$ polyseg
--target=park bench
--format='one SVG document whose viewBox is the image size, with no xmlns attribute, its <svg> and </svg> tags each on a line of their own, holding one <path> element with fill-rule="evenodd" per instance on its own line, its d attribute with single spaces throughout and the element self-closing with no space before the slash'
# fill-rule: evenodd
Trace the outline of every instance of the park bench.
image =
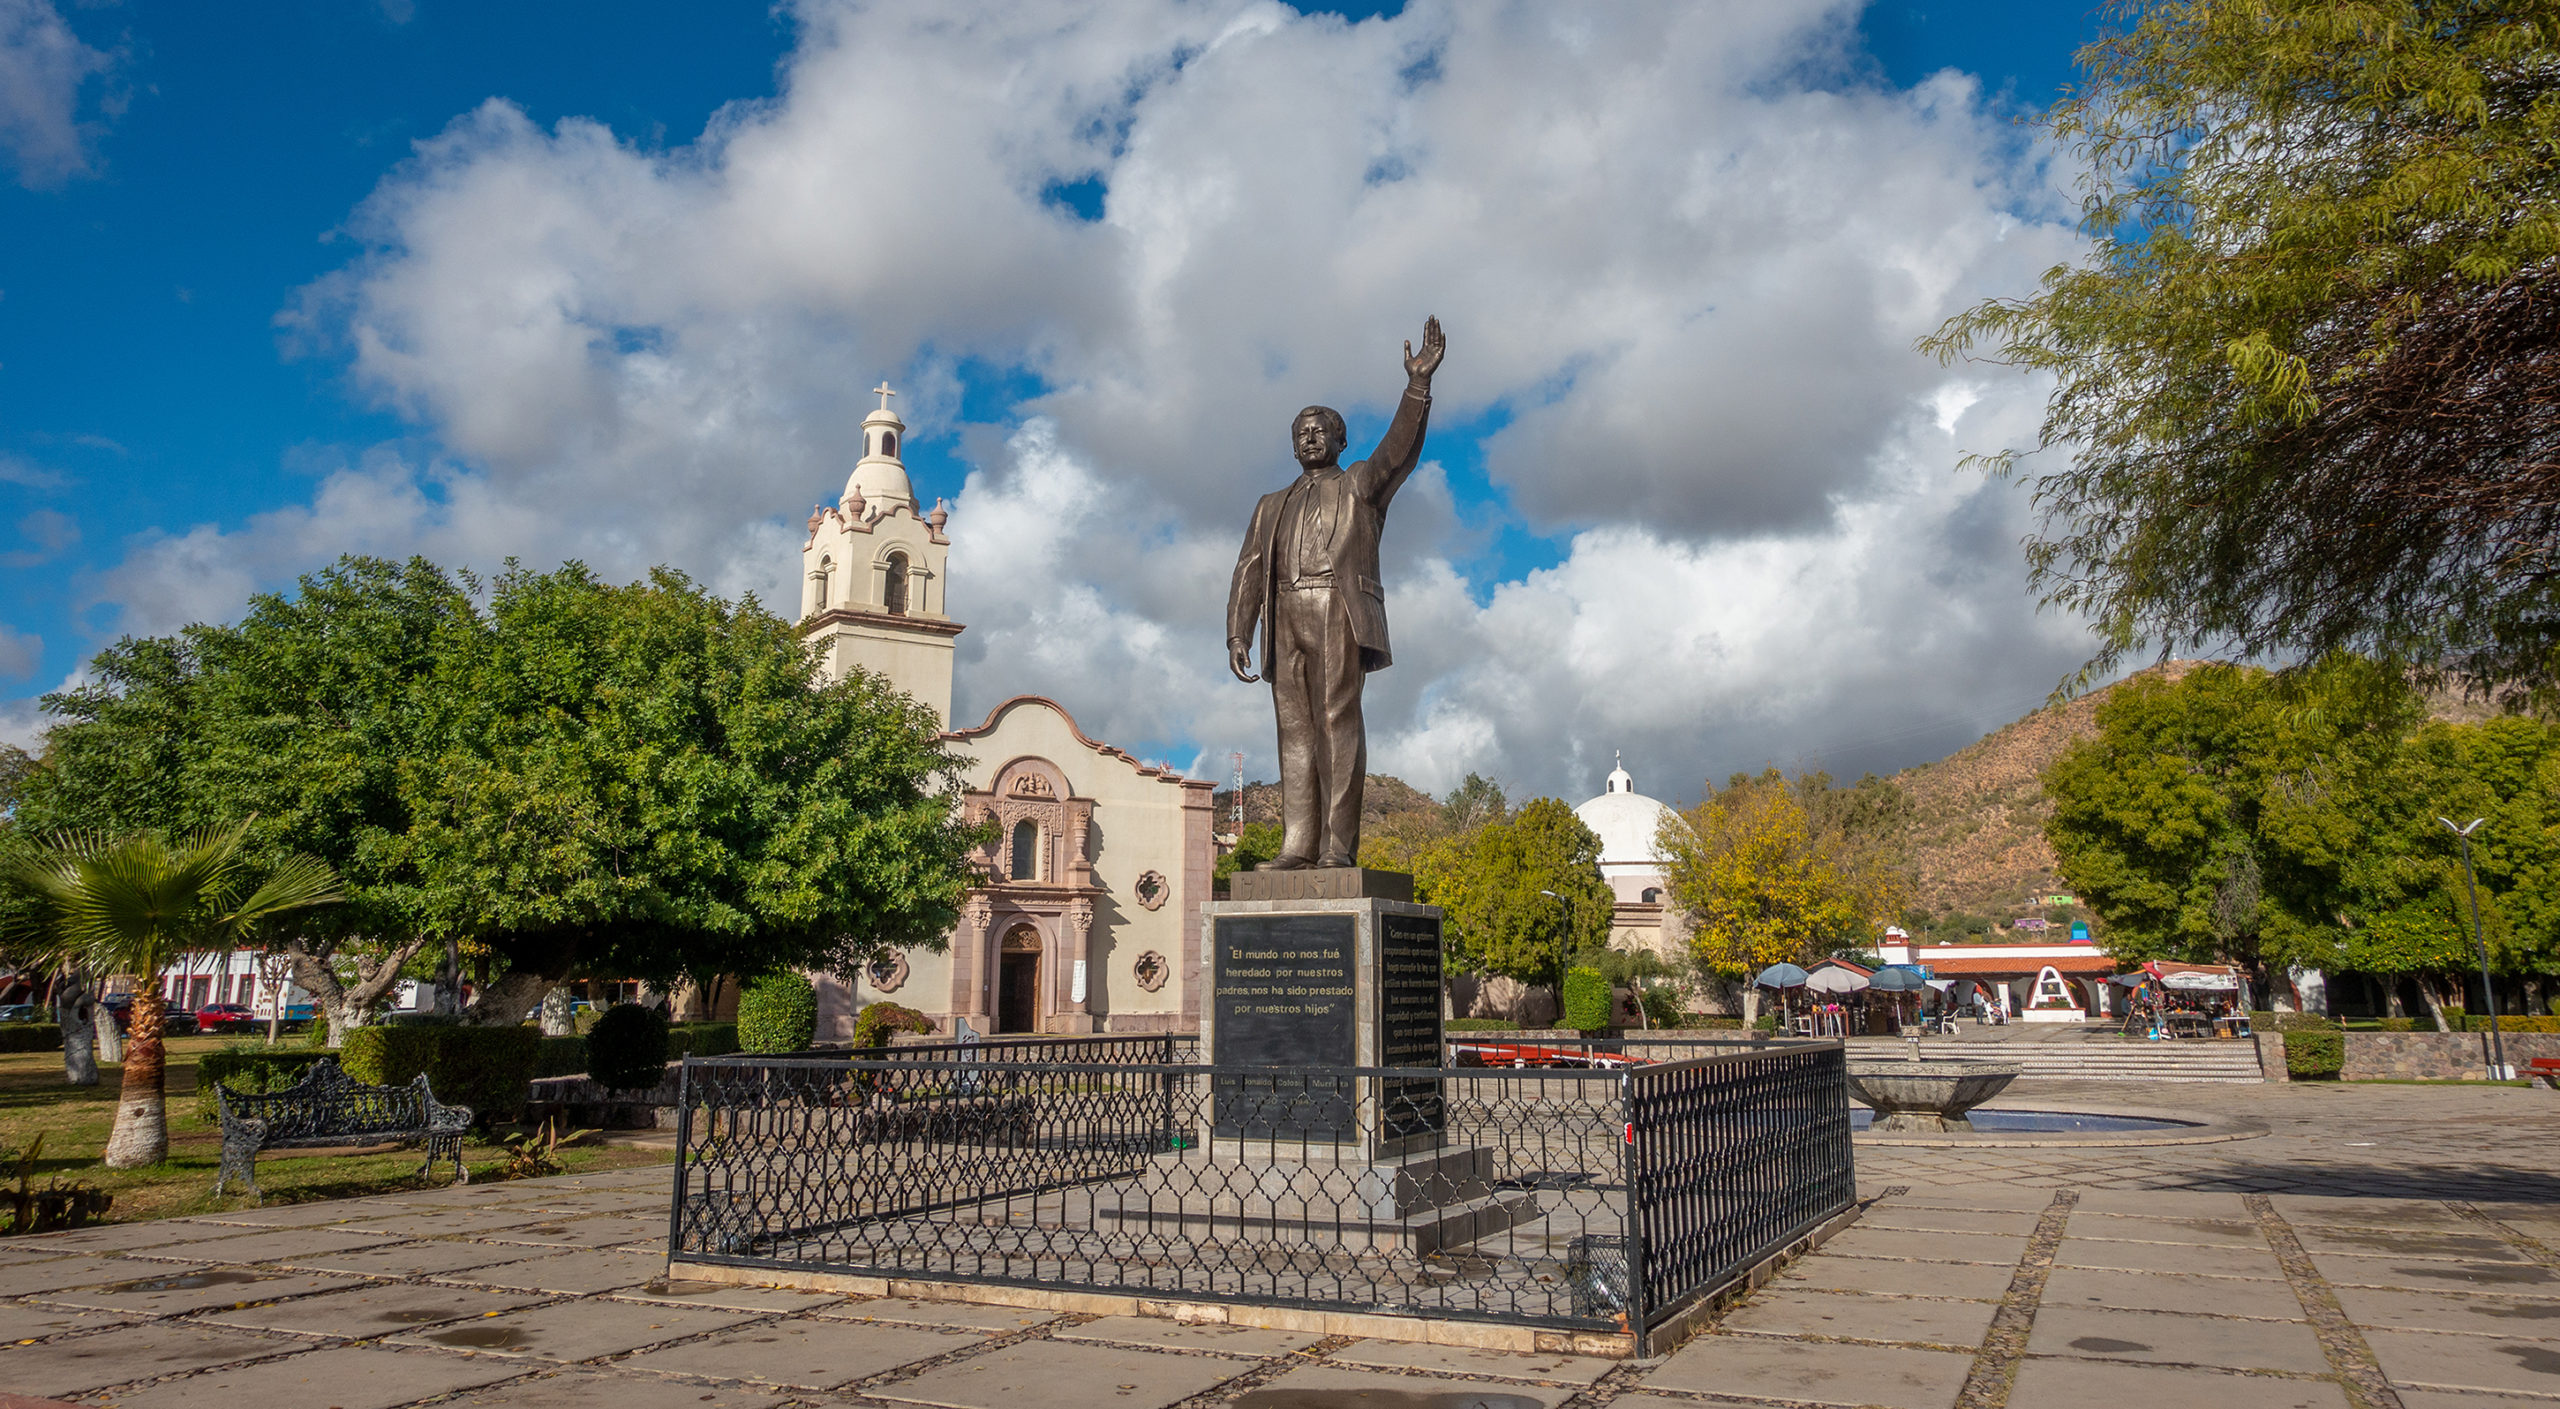
<svg viewBox="0 0 2560 1409">
<path fill-rule="evenodd" d="M 469 1107 L 445 1105 L 434 1099 L 424 1072 L 404 1086 L 381 1086 L 358 1083 L 347 1076 L 334 1058 L 314 1062 L 297 1085 L 270 1093 L 248 1094 L 217 1086 L 222 1142 L 221 1164 L 214 1191 L 218 1195 L 235 1176 L 255 1195 L 254 1159 L 262 1149 L 336 1146 L 392 1140 L 424 1142 L 427 1157 L 419 1172 L 423 1178 L 441 1158 L 451 1158 L 458 1182 L 468 1182 L 461 1156 L 461 1139 L 473 1119 Z"/>
<path fill-rule="evenodd" d="M 2524 1065 L 2524 1074 L 2534 1084 L 2560 1089 L 2560 1057 L 2542 1057 L 2532 1059 Z"/>
</svg>

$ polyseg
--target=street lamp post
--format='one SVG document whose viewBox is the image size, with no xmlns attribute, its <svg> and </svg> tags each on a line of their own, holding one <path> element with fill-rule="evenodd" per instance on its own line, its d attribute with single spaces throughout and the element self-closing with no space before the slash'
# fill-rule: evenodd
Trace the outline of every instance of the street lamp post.
<svg viewBox="0 0 2560 1409">
<path fill-rule="evenodd" d="M 2497 1008 L 2485 946 L 2473 865 L 2468 846 L 2469 837 L 2486 818 L 2475 818 L 2467 825 L 2457 826 L 2449 818 L 2439 817 L 2438 821 L 2456 835 L 2459 841 L 2465 871 L 2466 889 L 2474 925 L 2475 947 L 2480 963 L 2484 1001 L 2489 1014 L 2492 1043 L 2492 1080 L 2504 1080 L 2507 1073 Z"/>
</svg>

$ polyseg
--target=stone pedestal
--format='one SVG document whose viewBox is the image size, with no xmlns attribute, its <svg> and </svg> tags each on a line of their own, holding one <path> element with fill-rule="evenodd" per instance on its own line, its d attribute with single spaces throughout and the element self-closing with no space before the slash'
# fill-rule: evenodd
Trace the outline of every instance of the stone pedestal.
<svg viewBox="0 0 2560 1409">
<path fill-rule="evenodd" d="M 1231 899 L 1203 906 L 1203 1047 L 1212 1066 L 1253 1068 L 1212 1075 L 1203 1149 L 1160 1156 L 1146 1173 L 1105 1199 L 1097 1212 L 1106 1225 L 1128 1231 L 1266 1240 L 1299 1226 L 1360 1249 L 1402 1249 L 1424 1254 L 1456 1247 L 1541 1215 L 1535 1195 L 1492 1189 L 1490 1149 L 1449 1144 L 1441 1087 L 1441 913 L 1411 900 L 1411 877 L 1395 873 L 1341 869 L 1240 873 L 1231 880 Z M 1325 1069 L 1356 1068 L 1431 1072 L 1408 1082 L 1385 1074 L 1349 1077 Z"/>
</svg>

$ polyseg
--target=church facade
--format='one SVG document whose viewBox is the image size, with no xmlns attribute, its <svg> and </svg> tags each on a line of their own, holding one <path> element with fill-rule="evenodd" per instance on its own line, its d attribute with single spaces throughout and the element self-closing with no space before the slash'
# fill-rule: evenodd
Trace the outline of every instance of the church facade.
<svg viewBox="0 0 2560 1409">
<path fill-rule="evenodd" d="M 943 951 L 915 948 L 876 961 L 851 979 L 817 974 L 820 1041 L 846 1041 L 860 1007 L 885 999 L 925 1013 L 947 1037 L 964 1021 L 981 1033 L 1106 1033 L 1198 1030 L 1201 904 L 1210 898 L 1213 870 L 1212 783 L 1147 763 L 1085 735 L 1061 704 L 1033 694 L 1008 698 L 972 728 L 951 729 L 953 665 L 962 625 L 950 618 L 945 600 L 949 515 L 941 505 L 921 514 L 901 455 L 905 429 L 882 386 L 882 404 L 863 423 L 864 450 L 838 502 L 813 511 L 802 553 L 804 635 L 823 645 L 825 667 L 835 676 L 864 667 L 937 710 L 953 749 L 965 757 L 963 817 L 993 824 L 993 838 L 975 858 L 984 883 L 972 888 Z"/>
</svg>

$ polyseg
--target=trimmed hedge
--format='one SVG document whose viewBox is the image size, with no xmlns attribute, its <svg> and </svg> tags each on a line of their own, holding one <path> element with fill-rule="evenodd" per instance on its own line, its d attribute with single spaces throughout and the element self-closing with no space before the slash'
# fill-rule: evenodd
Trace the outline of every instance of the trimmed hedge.
<svg viewBox="0 0 2560 1409">
<path fill-rule="evenodd" d="M 542 1040 L 539 1028 L 526 1026 L 438 1026 L 364 1027 L 348 1033 L 339 1057 L 350 1078 L 368 1084 L 403 1085 L 423 1071 L 438 1102 L 469 1105 L 480 1121 L 513 1119 L 525 1109 Z"/>
<path fill-rule="evenodd" d="M 0 1053 L 17 1053 L 59 1050 L 64 1045 L 60 1025 L 53 1023 L 0 1023 Z"/>
<path fill-rule="evenodd" d="M 1563 1027 L 1585 1034 L 1607 1031 L 1612 1025 L 1611 986 L 1597 969 L 1584 967 L 1568 970 L 1563 985 L 1560 1022 Z"/>
<path fill-rule="evenodd" d="M 2498 1020 L 2499 1030 L 2503 1033 L 2560 1033 L 2560 1017 L 2501 1014 Z M 2453 1023 L 2455 1030 L 2486 1033 L 2491 1029 L 2488 1015 L 2465 1015 L 2456 1021 L 2449 1011 L 2448 1017 Z"/>
<path fill-rule="evenodd" d="M 934 1031 L 934 1023 L 919 1011 L 892 1002 L 880 1001 L 865 1006 L 858 1012 L 851 1034 L 852 1048 L 858 1051 L 889 1046 L 896 1033 L 923 1035 Z"/>
<path fill-rule="evenodd" d="M 787 1053 L 807 1050 L 814 1040 L 816 1020 L 816 993 L 810 980 L 800 972 L 784 970 L 749 980 L 742 988 L 736 1020 L 742 1050 L 755 1053 Z"/>
<path fill-rule="evenodd" d="M 2248 1014 L 2253 1031 L 2274 1032 L 2316 1031 L 2343 1031 L 2339 1023 L 2320 1014 L 2301 1012 L 2282 1012 L 2262 1010 L 2253 1010 Z"/>
<path fill-rule="evenodd" d="M 588 1061 L 586 1038 L 574 1035 L 546 1036 L 539 1038 L 533 1075 L 535 1079 L 581 1075 L 587 1071 Z"/>
<path fill-rule="evenodd" d="M 687 1056 L 709 1057 L 733 1054 L 740 1050 L 739 1028 L 737 1022 L 700 1022 L 671 1025 L 668 1030 L 668 1060 L 677 1060 Z"/>
<path fill-rule="evenodd" d="M 2342 1070 L 2345 1052 L 2344 1033 L 2336 1031 L 2298 1030 L 2282 1034 L 2288 1075 L 2297 1080 L 2336 1079 Z"/>
<path fill-rule="evenodd" d="M 226 1086 L 236 1094 L 259 1094 L 285 1089 L 301 1081 L 311 1065 L 332 1055 L 298 1048 L 263 1048 L 224 1050 L 202 1055 L 197 1066 L 197 1111 L 207 1122 L 220 1119 L 216 1087 Z"/>
</svg>

